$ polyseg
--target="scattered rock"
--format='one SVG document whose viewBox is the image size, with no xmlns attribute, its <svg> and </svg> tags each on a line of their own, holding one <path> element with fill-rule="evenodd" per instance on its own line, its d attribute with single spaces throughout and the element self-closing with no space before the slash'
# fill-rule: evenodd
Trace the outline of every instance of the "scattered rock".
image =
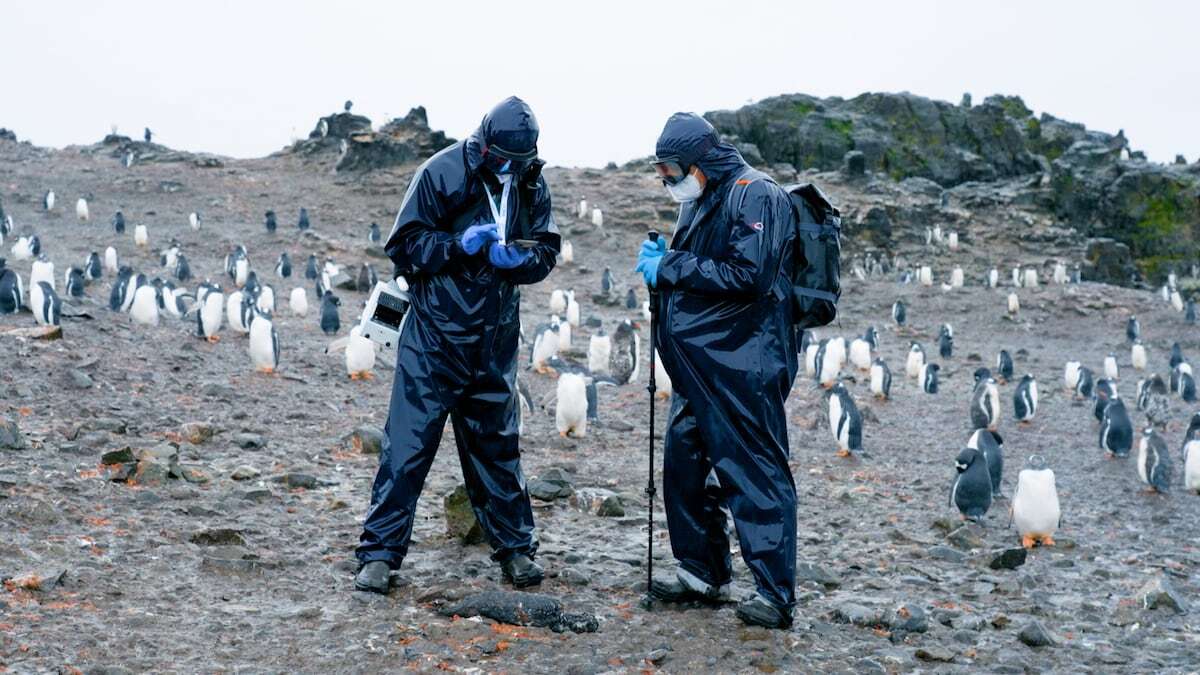
<svg viewBox="0 0 1200 675">
<path fill-rule="evenodd" d="M 185 465 L 179 465 L 178 470 L 179 474 L 186 482 L 196 484 L 207 484 L 211 479 L 207 472 L 200 468 L 195 466 Z"/>
<path fill-rule="evenodd" d="M 905 603 L 896 608 L 888 618 L 887 624 L 892 631 L 907 633 L 924 633 L 928 631 L 929 625 L 928 613 L 921 606 L 911 603 Z"/>
<path fill-rule="evenodd" d="M 584 586 L 590 584 L 590 577 L 584 572 L 578 568 L 574 567 L 565 567 L 559 574 L 559 578 L 570 585 L 579 586 Z"/>
<path fill-rule="evenodd" d="M 984 541 L 982 537 L 982 532 L 978 525 L 968 523 L 949 533 L 946 537 L 946 541 L 955 546 L 961 549 L 974 549 L 984 547 Z"/>
<path fill-rule="evenodd" d="M 829 588 L 838 588 L 841 584 L 841 580 L 839 576 L 826 568 L 812 563 L 802 562 L 797 564 L 796 573 L 796 577 L 799 582 L 807 581 L 816 583 Z"/>
<path fill-rule="evenodd" d="M 182 425 L 180 433 L 183 439 L 190 443 L 197 445 L 201 444 L 211 439 L 214 435 L 216 431 L 213 425 L 206 422 L 189 422 Z"/>
<path fill-rule="evenodd" d="M 77 389 L 86 389 L 92 387 L 94 382 L 91 376 L 81 370 L 75 369 L 70 369 L 67 375 L 71 386 Z"/>
<path fill-rule="evenodd" d="M 1027 550 L 1022 547 L 1014 547 L 995 552 L 991 555 L 987 566 L 992 569 L 1002 569 L 1013 570 L 1025 564 L 1027 557 Z"/>
<path fill-rule="evenodd" d="M 248 465 L 240 465 L 232 471 L 230 478 L 236 481 L 250 480 L 259 477 L 262 473 L 257 469 Z"/>
<path fill-rule="evenodd" d="M 914 655 L 917 660 L 931 662 L 953 662 L 956 654 L 948 649 L 937 645 L 930 645 L 916 649 Z"/>
<path fill-rule="evenodd" d="M 449 494 L 445 496 L 443 502 L 448 534 L 464 545 L 470 545 L 482 543 L 484 539 L 482 530 L 477 520 L 468 496 L 465 485 L 460 484 Z"/>
<path fill-rule="evenodd" d="M 931 558 L 948 562 L 957 563 L 962 563 L 967 559 L 967 555 L 959 550 L 943 545 L 937 545 L 929 548 L 928 553 Z"/>
<path fill-rule="evenodd" d="M 1024 627 L 1018 634 L 1018 639 L 1024 644 L 1032 648 L 1038 648 L 1042 647 L 1053 646 L 1057 644 L 1057 640 L 1040 621 L 1033 620 Z"/>
<path fill-rule="evenodd" d="M 288 472 L 271 478 L 273 481 L 283 484 L 290 489 L 315 489 L 321 487 L 328 487 L 338 484 L 335 482 L 322 480 L 308 473 L 296 472 Z"/>
<path fill-rule="evenodd" d="M 266 441 L 262 435 L 256 433 L 245 432 L 236 434 L 233 438 L 233 443 L 238 447 L 244 449 L 259 449 L 265 447 Z"/>
<path fill-rule="evenodd" d="M 0 419 L 0 450 L 18 450 L 26 448 L 26 442 L 24 437 L 21 433 L 15 419 Z"/>
<path fill-rule="evenodd" d="M 208 397 L 227 401 L 233 399 L 237 393 L 233 387 L 224 384 L 213 382 L 209 382 L 202 385 L 200 389 L 201 394 Z"/>
<path fill-rule="evenodd" d="M 1189 610 L 1188 605 L 1184 599 L 1174 588 L 1164 574 L 1150 581 L 1141 588 L 1138 593 L 1143 609 L 1152 610 L 1163 608 L 1172 610 L 1178 614 L 1186 614 Z"/>
<path fill-rule="evenodd" d="M 836 606 L 831 614 L 833 621 L 850 624 L 862 627 L 872 627 L 882 624 L 882 616 L 880 611 L 852 601 L 846 601 Z"/>
<path fill-rule="evenodd" d="M 358 452 L 365 454 L 378 455 L 382 450 L 382 445 L 384 441 L 384 436 L 382 430 L 370 425 L 362 425 L 343 437 L 344 446 Z"/>
<path fill-rule="evenodd" d="M 198 545 L 205 546 L 246 546 L 246 541 L 241 531 L 229 528 L 215 528 L 196 531 L 189 536 L 189 541 Z"/>
<path fill-rule="evenodd" d="M 623 517 L 626 513 L 621 498 L 617 495 L 610 495 L 604 499 L 597 510 L 597 515 L 604 517 Z"/>
<path fill-rule="evenodd" d="M 94 431 L 105 431 L 116 434 L 126 434 L 127 430 L 127 426 L 125 421 L 120 419 L 108 417 L 103 417 L 92 420 L 87 426 L 87 428 Z"/>
</svg>

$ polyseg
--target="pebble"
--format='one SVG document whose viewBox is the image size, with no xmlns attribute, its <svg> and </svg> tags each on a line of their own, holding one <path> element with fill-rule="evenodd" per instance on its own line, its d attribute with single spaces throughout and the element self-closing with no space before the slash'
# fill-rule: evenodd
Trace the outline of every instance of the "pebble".
<svg viewBox="0 0 1200 675">
<path fill-rule="evenodd" d="M 201 444 L 211 439 L 215 433 L 215 428 L 211 424 L 204 422 L 188 422 L 181 426 L 180 434 L 184 440 L 195 445 Z"/>
<path fill-rule="evenodd" d="M 937 645 L 932 645 L 919 648 L 915 651 L 914 655 L 917 660 L 932 662 L 952 662 L 955 657 L 954 653 L 948 649 Z"/>
<path fill-rule="evenodd" d="M 993 553 L 987 567 L 994 569 L 1001 569 L 1012 570 L 1025 564 L 1027 557 L 1027 550 L 1022 547 L 1015 547 L 1006 549 Z"/>
<path fill-rule="evenodd" d="M 838 588 L 841 584 L 841 580 L 836 574 L 824 567 L 812 563 L 802 562 L 797 564 L 796 571 L 796 578 L 798 582 L 808 581 L 813 582 L 828 588 Z"/>
<path fill-rule="evenodd" d="M 25 448 L 26 444 L 24 439 L 15 420 L 0 419 L 0 450 L 19 450 Z"/>
<path fill-rule="evenodd" d="M 1164 574 L 1143 585 L 1138 594 L 1143 608 L 1147 610 L 1153 610 L 1161 608 L 1173 610 L 1176 614 L 1186 614 L 1188 610 L 1188 605 L 1181 595 L 1176 591 Z"/>
<path fill-rule="evenodd" d="M 472 508 L 467 494 L 465 485 L 459 484 L 454 490 L 443 498 L 444 513 L 447 525 L 447 533 L 461 543 L 466 545 L 482 543 L 484 539 L 482 531 Z"/>
<path fill-rule="evenodd" d="M 382 450 L 384 436 L 382 430 L 370 425 L 364 425 L 358 427 L 342 438 L 345 447 L 352 449 L 363 454 L 378 455 Z"/>
<path fill-rule="evenodd" d="M 974 549 L 984 547 L 984 541 L 978 526 L 971 524 L 965 524 L 949 533 L 946 537 L 947 542 L 961 549 Z"/>
<path fill-rule="evenodd" d="M 942 545 L 937 545 L 929 548 L 928 553 L 931 558 L 948 562 L 957 563 L 962 563 L 967 559 L 967 555 L 956 549 Z"/>
<path fill-rule="evenodd" d="M 1057 640 L 1046 628 L 1040 621 L 1033 620 L 1024 627 L 1018 635 L 1018 639 L 1024 644 L 1033 648 L 1037 648 L 1057 645 Z"/>
<path fill-rule="evenodd" d="M 83 371 L 76 369 L 72 369 L 68 371 L 68 377 L 70 385 L 77 389 L 86 389 L 91 388 L 94 384 L 93 378 Z"/>
<path fill-rule="evenodd" d="M 888 618 L 888 625 L 893 631 L 907 633 L 924 633 L 928 631 L 929 625 L 929 617 L 924 608 L 913 603 L 905 603 L 896 608 Z"/>
<path fill-rule="evenodd" d="M 230 476 L 234 480 L 250 480 L 259 477 L 262 473 L 257 469 L 248 465 L 240 465 L 234 469 Z"/>
<path fill-rule="evenodd" d="M 245 432 L 234 435 L 233 442 L 237 447 L 244 449 L 258 449 L 263 448 L 266 444 L 266 440 L 262 435 L 254 433 Z"/>
</svg>

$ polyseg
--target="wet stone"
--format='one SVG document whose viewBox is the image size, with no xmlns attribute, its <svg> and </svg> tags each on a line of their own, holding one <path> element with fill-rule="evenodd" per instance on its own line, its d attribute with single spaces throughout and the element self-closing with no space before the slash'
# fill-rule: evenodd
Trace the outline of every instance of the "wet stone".
<svg viewBox="0 0 1200 675">
<path fill-rule="evenodd" d="M 201 444 L 211 439 L 215 433 L 215 428 L 211 424 L 204 422 L 189 422 L 182 425 L 180 433 L 183 439 L 190 443 L 197 445 Z"/>
<path fill-rule="evenodd" d="M 1057 644 L 1057 640 L 1040 621 L 1033 620 L 1024 627 L 1018 635 L 1018 639 L 1024 644 L 1030 647 L 1035 648 L 1053 646 Z"/>
<path fill-rule="evenodd" d="M 233 438 L 233 443 L 238 447 L 244 449 L 258 449 L 263 448 L 266 444 L 266 440 L 262 435 L 254 433 L 244 432 L 236 434 Z"/>
<path fill-rule="evenodd" d="M 939 560 L 955 563 L 961 563 L 965 561 L 967 556 L 959 550 L 946 546 L 938 545 L 929 548 L 928 553 L 930 557 Z"/>
<path fill-rule="evenodd" d="M 945 539 L 952 545 L 961 549 L 972 549 L 981 548 L 984 544 L 981 531 L 977 525 L 969 524 L 965 524 L 949 533 Z"/>
<path fill-rule="evenodd" d="M 952 662 L 955 657 L 955 653 L 944 647 L 936 645 L 928 645 L 930 646 L 921 647 L 916 650 L 914 655 L 917 660 L 931 662 Z"/>
<path fill-rule="evenodd" d="M 71 369 L 68 373 L 68 382 L 73 388 L 80 389 L 86 389 L 91 388 L 94 384 L 92 377 L 83 371 L 76 369 Z"/>
<path fill-rule="evenodd" d="M 1139 591 L 1138 595 L 1141 600 L 1142 607 L 1147 610 L 1168 609 L 1178 614 L 1185 614 L 1189 611 L 1187 603 L 1171 584 L 1165 575 L 1161 575 L 1143 586 Z"/>
<path fill-rule="evenodd" d="M 238 481 L 250 480 L 259 477 L 262 473 L 257 469 L 248 465 L 240 465 L 231 472 L 230 476 L 233 480 Z"/>
<path fill-rule="evenodd" d="M 796 573 L 797 582 L 809 581 L 830 588 L 838 588 L 841 584 L 841 580 L 836 574 L 824 567 L 811 563 L 803 562 L 797 564 Z"/>
<path fill-rule="evenodd" d="M 626 513 L 621 498 L 616 495 L 610 495 L 603 500 L 597 511 L 597 515 L 604 517 L 623 517 Z"/>
<path fill-rule="evenodd" d="M 995 570 L 1001 569 L 1012 570 L 1025 564 L 1027 557 L 1027 550 L 1022 547 L 1015 547 L 1002 550 L 997 552 L 993 552 L 988 563 L 988 567 Z"/>
<path fill-rule="evenodd" d="M 245 546 L 246 542 L 240 530 L 228 528 L 214 528 L 196 531 L 189 536 L 189 541 L 198 545 L 205 546 Z"/>
<path fill-rule="evenodd" d="M 465 485 L 460 484 L 450 493 L 444 497 L 443 502 L 445 517 L 447 525 L 447 533 L 464 545 L 483 543 L 483 534 L 470 503 Z"/>
<path fill-rule="evenodd" d="M 365 454 L 378 455 L 382 450 L 384 436 L 381 430 L 373 426 L 363 424 L 342 438 L 344 446 L 358 452 Z"/>
<path fill-rule="evenodd" d="M 888 618 L 888 625 L 893 631 L 907 633 L 925 633 L 929 627 L 928 613 L 922 607 L 913 603 L 905 603 L 894 610 Z"/>
</svg>

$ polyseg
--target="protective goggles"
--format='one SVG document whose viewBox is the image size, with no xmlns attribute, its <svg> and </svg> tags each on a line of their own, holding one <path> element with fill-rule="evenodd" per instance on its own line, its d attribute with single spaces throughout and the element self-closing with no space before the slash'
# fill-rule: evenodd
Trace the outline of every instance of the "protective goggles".
<svg viewBox="0 0 1200 675">
<path fill-rule="evenodd" d="M 485 147 L 483 154 L 484 166 L 495 173 L 523 173 L 537 158 L 537 151 L 536 147 L 531 151 L 523 153 L 512 152 L 495 145 Z"/>
<path fill-rule="evenodd" d="M 676 185 L 687 177 L 688 173 L 688 168 L 683 166 L 676 158 L 663 158 L 652 161 L 651 164 L 655 171 L 657 176 L 667 185 Z"/>
</svg>

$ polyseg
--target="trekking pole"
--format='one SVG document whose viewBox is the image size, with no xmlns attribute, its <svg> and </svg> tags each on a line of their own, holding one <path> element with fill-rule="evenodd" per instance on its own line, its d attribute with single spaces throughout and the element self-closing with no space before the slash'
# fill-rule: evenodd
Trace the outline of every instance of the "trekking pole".
<svg viewBox="0 0 1200 675">
<path fill-rule="evenodd" d="M 648 286 L 650 319 L 650 364 L 647 390 L 649 394 L 649 441 L 648 464 L 648 480 L 645 492 L 648 498 L 648 511 L 647 570 L 646 594 L 642 602 L 643 607 L 648 610 L 653 607 L 653 598 L 651 594 L 651 587 L 653 571 L 653 545 L 654 529 L 653 525 L 654 501 L 656 491 L 654 479 L 655 432 L 655 397 L 656 393 L 655 370 L 655 336 L 658 294 L 654 286 Z M 653 230 L 648 232 L 648 239 L 652 242 L 657 242 L 659 234 Z"/>
</svg>

